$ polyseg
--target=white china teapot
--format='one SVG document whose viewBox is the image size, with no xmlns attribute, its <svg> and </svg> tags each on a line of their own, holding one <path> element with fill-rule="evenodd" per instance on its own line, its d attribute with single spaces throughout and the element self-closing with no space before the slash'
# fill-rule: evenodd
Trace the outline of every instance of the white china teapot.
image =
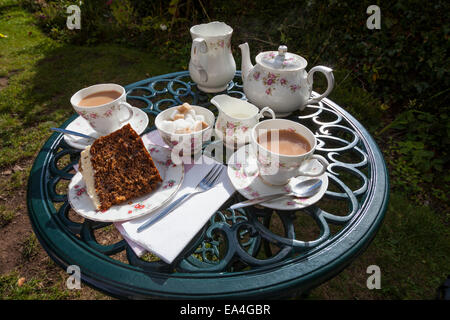
<svg viewBox="0 0 450 320">
<path fill-rule="evenodd" d="M 332 90 L 334 86 L 334 78 L 331 67 L 319 66 L 314 67 L 307 73 L 305 69 L 307 65 L 307 61 L 302 56 L 287 52 L 287 47 L 283 45 L 279 46 L 278 51 L 268 51 L 259 53 L 256 57 L 256 65 L 253 66 L 250 59 L 250 52 L 248 43 L 239 45 L 242 55 L 242 77 L 244 92 L 249 101 L 261 108 L 267 106 L 271 107 L 277 116 L 285 116 L 298 109 L 303 110 L 307 104 L 316 103 L 328 95 Z M 317 71 L 323 73 L 327 79 L 328 87 L 324 93 L 315 97 L 311 97 L 313 81 L 313 74 Z"/>
</svg>

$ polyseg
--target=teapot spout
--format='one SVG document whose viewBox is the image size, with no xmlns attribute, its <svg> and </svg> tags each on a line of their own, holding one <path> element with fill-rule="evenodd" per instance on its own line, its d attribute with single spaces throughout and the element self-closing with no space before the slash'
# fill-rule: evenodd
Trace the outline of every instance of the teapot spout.
<svg viewBox="0 0 450 320">
<path fill-rule="evenodd" d="M 240 45 L 238 46 L 241 50 L 242 59 L 241 68 L 241 74 L 243 82 L 245 82 L 251 69 L 253 68 L 250 57 L 250 52 L 248 43 L 247 42 Z"/>
</svg>

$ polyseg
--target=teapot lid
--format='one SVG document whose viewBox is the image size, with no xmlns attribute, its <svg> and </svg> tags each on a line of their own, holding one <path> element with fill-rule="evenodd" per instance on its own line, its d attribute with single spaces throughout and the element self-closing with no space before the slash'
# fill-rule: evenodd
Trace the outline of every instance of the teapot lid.
<svg viewBox="0 0 450 320">
<path fill-rule="evenodd" d="M 287 52 L 287 46 L 283 45 L 279 45 L 278 51 L 268 51 L 259 53 L 255 59 L 257 63 L 263 66 L 280 71 L 291 71 L 303 69 L 307 66 L 307 61 L 303 57 Z"/>
</svg>

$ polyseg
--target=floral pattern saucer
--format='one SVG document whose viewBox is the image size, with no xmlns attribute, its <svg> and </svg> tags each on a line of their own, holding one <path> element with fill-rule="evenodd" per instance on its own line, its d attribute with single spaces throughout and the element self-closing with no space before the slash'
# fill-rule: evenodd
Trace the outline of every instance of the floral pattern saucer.
<svg viewBox="0 0 450 320">
<path fill-rule="evenodd" d="M 87 192 L 85 183 L 80 172 L 76 173 L 69 184 L 68 197 L 69 202 L 73 210 L 85 218 L 96 221 L 107 222 L 116 222 L 130 220 L 146 215 L 161 207 L 173 198 L 180 187 L 184 177 L 184 164 L 176 165 L 171 161 L 171 151 L 167 148 L 143 142 L 149 151 L 158 170 L 163 180 L 157 189 L 147 195 L 133 199 L 121 205 L 116 205 L 105 211 L 100 211 L 96 210 Z"/>
<path fill-rule="evenodd" d="M 65 129 L 74 131 L 98 138 L 102 135 L 93 129 L 88 122 L 83 117 L 79 116 L 66 127 Z M 139 108 L 133 107 L 134 115 L 129 121 L 123 124 L 125 125 L 129 123 L 136 132 L 140 135 L 147 127 L 149 120 L 147 114 Z M 92 142 L 88 139 L 84 138 L 67 134 L 65 134 L 64 137 L 65 142 L 70 146 L 77 149 L 83 149 Z"/>
<path fill-rule="evenodd" d="M 276 186 L 267 184 L 259 177 L 259 173 L 256 164 L 256 158 L 253 153 L 251 145 L 245 145 L 238 149 L 228 160 L 228 175 L 233 185 L 237 191 L 247 199 L 251 199 L 267 195 L 285 192 L 287 193 L 291 191 L 291 186 L 305 180 L 311 179 L 310 177 L 300 176 L 290 179 L 289 183 L 283 186 Z M 325 193 L 328 187 L 328 177 L 326 172 L 320 176 L 314 178 L 322 179 L 322 184 L 320 190 L 313 196 L 309 198 L 302 198 L 286 197 L 271 201 L 258 204 L 262 206 L 278 210 L 295 210 L 307 207 L 319 201 Z M 308 165 L 312 167 L 307 170 L 314 170 L 315 167 L 321 168 L 320 162 L 314 159 Z"/>
</svg>

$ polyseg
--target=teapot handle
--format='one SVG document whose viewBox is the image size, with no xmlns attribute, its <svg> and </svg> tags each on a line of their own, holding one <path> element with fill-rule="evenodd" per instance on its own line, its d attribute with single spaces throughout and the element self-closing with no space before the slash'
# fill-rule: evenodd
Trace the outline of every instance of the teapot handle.
<svg viewBox="0 0 450 320">
<path fill-rule="evenodd" d="M 318 102 L 324 98 L 328 96 L 329 93 L 333 90 L 335 82 L 333 73 L 331 68 L 323 66 L 314 66 L 309 72 L 307 78 L 307 82 L 311 87 L 312 89 L 313 81 L 313 75 L 316 71 L 320 72 L 324 74 L 327 80 L 328 85 L 326 91 L 322 94 L 317 97 L 312 98 L 308 100 L 305 104 L 305 105 Z"/>
<path fill-rule="evenodd" d="M 202 82 L 207 82 L 208 80 L 208 75 L 205 69 L 200 63 L 199 55 L 204 54 L 208 52 L 208 49 L 207 44 L 205 39 L 198 37 L 193 40 L 192 44 L 191 57 L 193 66 L 194 65 L 198 72 Z"/>
</svg>

